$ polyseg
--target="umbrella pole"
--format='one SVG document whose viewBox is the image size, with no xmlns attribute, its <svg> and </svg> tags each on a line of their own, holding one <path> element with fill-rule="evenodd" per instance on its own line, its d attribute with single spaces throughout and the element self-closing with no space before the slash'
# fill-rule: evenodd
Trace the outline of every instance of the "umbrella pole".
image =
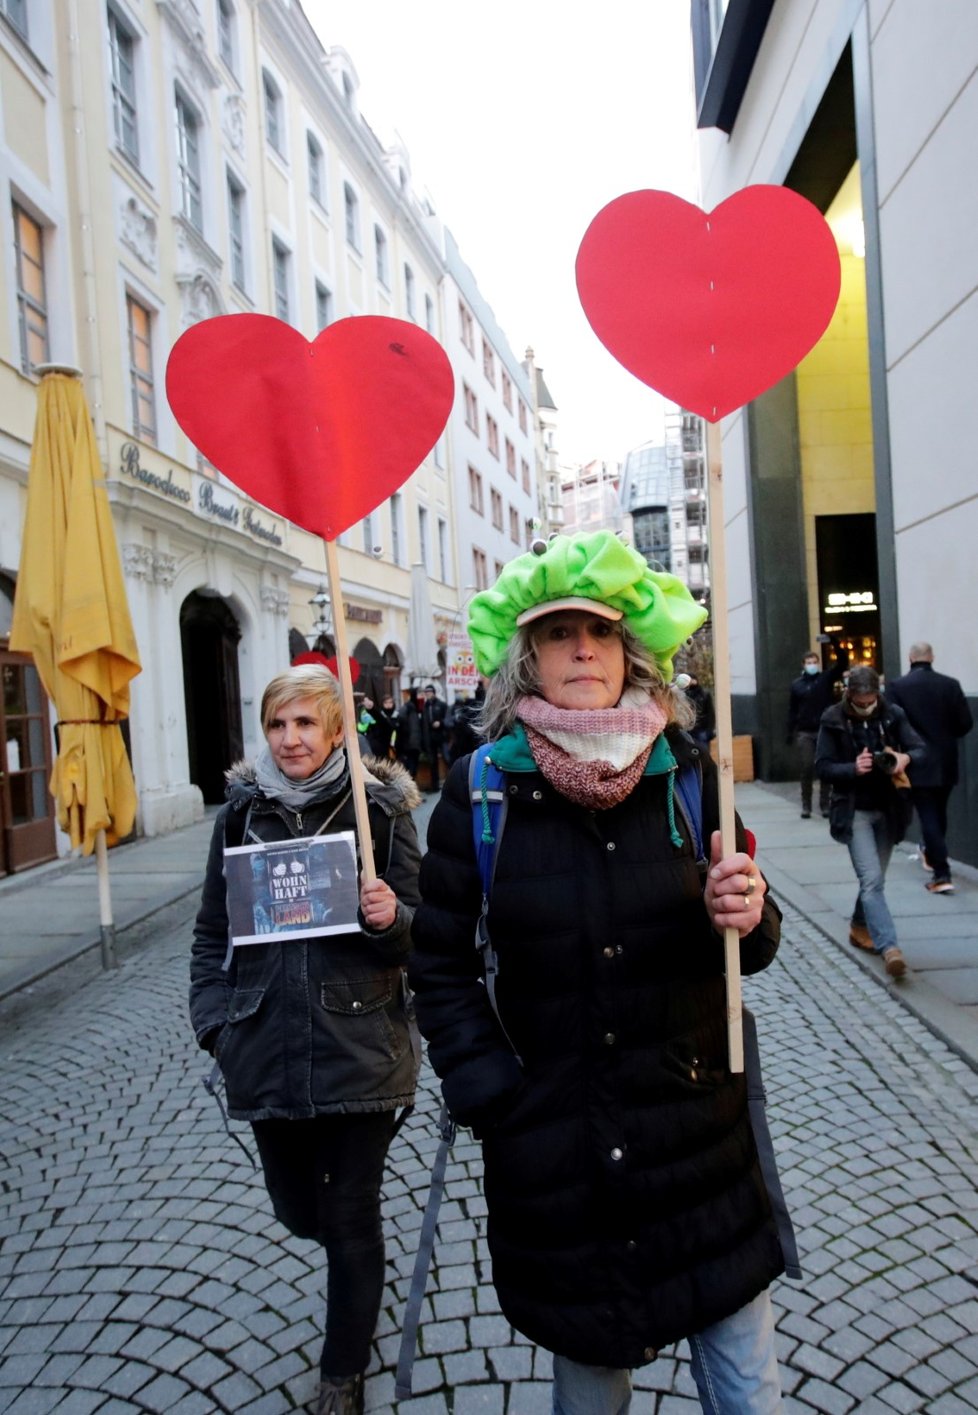
<svg viewBox="0 0 978 1415">
<path fill-rule="evenodd" d="M 721 851 L 723 857 L 736 852 L 736 843 L 732 748 L 733 741 L 730 692 L 729 634 L 722 478 L 722 441 L 719 424 L 709 422 L 707 429 L 710 587 L 719 788 Z M 729 1070 L 733 1073 L 744 1072 L 740 957 L 740 939 L 736 928 L 726 927 L 724 933 Z"/>
<path fill-rule="evenodd" d="M 344 614 L 338 559 L 334 540 L 324 539 L 327 576 L 330 597 L 333 608 L 333 622 L 344 729 L 361 860 L 361 880 L 363 884 L 372 883 L 376 878 L 369 818 L 357 729 L 352 680 Z"/>
<path fill-rule="evenodd" d="M 99 899 L 102 966 L 106 971 L 118 967 L 115 949 L 115 930 L 112 914 L 106 837 L 105 829 L 97 831 L 95 842 Z"/>
</svg>

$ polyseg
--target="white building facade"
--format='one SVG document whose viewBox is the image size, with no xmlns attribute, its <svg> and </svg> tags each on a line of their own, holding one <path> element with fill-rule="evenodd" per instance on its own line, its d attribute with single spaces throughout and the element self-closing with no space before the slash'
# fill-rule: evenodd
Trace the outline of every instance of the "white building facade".
<svg viewBox="0 0 978 1415">
<path fill-rule="evenodd" d="M 143 671 L 133 684 L 130 735 L 141 833 L 156 834 L 199 818 L 204 803 L 222 799 L 224 767 L 260 745 L 259 700 L 264 683 L 313 641 L 324 574 L 323 544 L 242 495 L 192 448 L 170 413 L 163 385 L 168 352 L 183 330 L 212 314 L 273 313 L 309 338 L 346 315 L 379 314 L 414 321 L 446 346 L 459 373 L 456 419 L 465 417 L 461 382 L 469 378 L 480 401 L 479 457 L 485 457 L 487 407 L 498 427 L 500 483 L 505 493 L 502 532 L 476 537 L 471 521 L 457 535 L 455 484 L 477 452 L 454 464 L 455 422 L 402 489 L 339 539 L 343 614 L 367 692 L 397 691 L 406 659 L 412 564 L 425 564 L 436 633 L 442 640 L 457 621 L 460 586 L 472 578 L 472 546 L 483 543 L 488 573 L 523 544 L 535 497 L 534 427 L 525 375 L 490 319 L 480 320 L 475 356 L 458 348 L 459 283 L 446 275 L 446 238 L 429 199 L 416 191 L 404 145 L 383 146 L 358 111 L 356 69 L 344 50 L 324 48 L 298 5 L 279 0 L 9 0 L 0 7 L 0 276 L 8 315 L 0 334 L 0 666 L 14 688 L 0 730 L 0 874 L 48 858 L 59 849 L 46 790 L 52 747 L 45 706 L 29 659 L 10 653 L 6 639 L 17 576 L 38 379 L 34 365 L 56 361 L 81 370 L 107 480 Z M 487 379 L 482 341 L 488 338 L 497 379 L 494 398 Z M 479 308 L 478 286 L 468 273 L 465 300 Z M 214 397 L 221 398 L 224 370 L 214 369 Z M 519 521 L 519 546 L 511 534 L 510 507 Z"/>
<path fill-rule="evenodd" d="M 791 768 L 783 745 L 787 685 L 818 631 L 834 628 L 848 640 L 854 660 L 872 662 L 890 677 L 906 671 L 908 647 L 919 639 L 934 644 L 936 667 L 960 679 L 974 709 L 978 704 L 978 641 L 956 612 L 973 600 L 978 484 L 971 442 L 962 436 L 978 368 L 978 185 L 970 177 L 978 101 L 978 7 L 966 0 L 740 0 L 694 0 L 691 6 L 704 209 L 751 182 L 783 184 L 806 195 L 825 213 L 838 241 L 844 274 L 839 308 L 826 334 L 795 374 L 723 424 L 735 731 L 752 733 L 761 775 L 787 775 Z M 978 733 L 962 744 L 963 782 L 951 798 L 951 854 L 978 863 Z"/>
</svg>

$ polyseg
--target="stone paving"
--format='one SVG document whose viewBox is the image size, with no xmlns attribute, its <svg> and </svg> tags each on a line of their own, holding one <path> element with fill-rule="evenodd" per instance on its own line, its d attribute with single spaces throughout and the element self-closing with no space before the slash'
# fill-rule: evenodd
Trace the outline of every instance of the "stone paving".
<svg viewBox="0 0 978 1415">
<path fill-rule="evenodd" d="M 0 1176 L 0 1410 L 17 1415 L 116 1415 L 132 1411 L 274 1415 L 307 1407 L 314 1390 L 321 1327 L 323 1272 L 310 1245 L 288 1237 L 272 1218 L 260 1179 L 225 1131 L 200 1082 L 204 1068 L 185 1021 L 190 906 L 182 900 L 126 942 L 121 970 L 104 974 L 90 955 L 0 1006 Z M 802 1250 L 805 1281 L 775 1285 L 787 1412 L 955 1415 L 978 1407 L 978 1075 L 824 934 L 789 908 L 779 962 L 763 977 L 745 980 L 745 1000 L 758 1016 L 775 1143 Z M 549 1411 L 549 1358 L 515 1334 L 500 1314 L 489 1279 L 478 1147 L 463 1133 L 454 1150 L 421 1329 L 412 1401 L 394 1402 L 393 1379 L 400 1325 L 436 1141 L 436 1089 L 426 1069 L 419 1107 L 393 1148 L 384 1210 L 388 1244 L 388 1284 L 366 1391 L 368 1410 L 422 1415 L 543 1415 Z M 636 1373 L 635 1415 L 697 1412 L 684 1343 Z"/>
</svg>

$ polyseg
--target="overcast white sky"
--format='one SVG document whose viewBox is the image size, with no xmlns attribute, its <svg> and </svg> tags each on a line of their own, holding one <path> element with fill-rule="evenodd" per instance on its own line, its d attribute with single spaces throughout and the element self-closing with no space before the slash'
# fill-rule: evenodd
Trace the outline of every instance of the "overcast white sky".
<svg viewBox="0 0 978 1415">
<path fill-rule="evenodd" d="M 614 361 L 592 333 L 577 299 L 573 262 L 588 223 L 607 202 L 628 191 L 649 187 L 666 189 L 694 202 L 697 197 L 688 0 L 605 0 L 578 13 L 563 0 L 302 0 L 304 10 L 327 48 L 339 44 L 349 52 L 360 81 L 360 111 L 385 145 L 398 133 L 409 151 L 415 189 L 428 192 L 441 219 L 452 231 L 518 360 L 531 344 L 559 412 L 559 450 L 563 461 L 622 460 L 629 448 L 661 435 L 663 401 Z"/>
</svg>

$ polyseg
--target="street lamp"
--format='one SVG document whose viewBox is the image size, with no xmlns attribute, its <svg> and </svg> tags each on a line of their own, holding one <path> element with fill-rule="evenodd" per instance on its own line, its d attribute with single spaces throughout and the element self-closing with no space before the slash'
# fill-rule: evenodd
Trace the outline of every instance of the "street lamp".
<svg viewBox="0 0 978 1415">
<path fill-rule="evenodd" d="M 330 598 L 326 588 L 325 582 L 321 582 L 318 592 L 307 602 L 315 609 L 316 617 L 312 626 L 312 631 L 315 636 L 315 644 L 318 651 L 322 651 L 319 643 L 330 634 Z"/>
</svg>

